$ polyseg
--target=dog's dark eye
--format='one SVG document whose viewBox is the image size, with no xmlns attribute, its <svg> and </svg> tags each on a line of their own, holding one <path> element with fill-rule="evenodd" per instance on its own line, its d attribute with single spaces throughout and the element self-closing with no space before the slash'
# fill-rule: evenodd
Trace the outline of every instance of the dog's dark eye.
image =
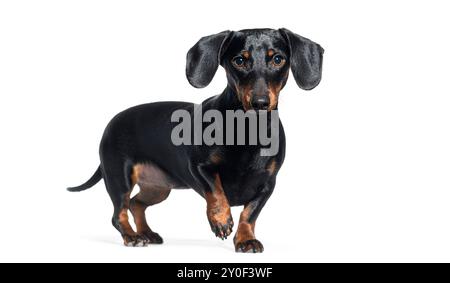
<svg viewBox="0 0 450 283">
<path fill-rule="evenodd" d="M 242 67 L 244 65 L 245 61 L 245 59 L 241 56 L 236 56 L 238 57 L 234 57 L 232 61 L 233 61 L 234 65 L 239 66 L 237 67 Z"/>
<path fill-rule="evenodd" d="M 283 64 L 284 60 L 284 58 L 280 55 L 275 55 L 272 59 L 272 60 L 274 64 L 274 65 L 278 66 L 281 66 Z"/>
</svg>

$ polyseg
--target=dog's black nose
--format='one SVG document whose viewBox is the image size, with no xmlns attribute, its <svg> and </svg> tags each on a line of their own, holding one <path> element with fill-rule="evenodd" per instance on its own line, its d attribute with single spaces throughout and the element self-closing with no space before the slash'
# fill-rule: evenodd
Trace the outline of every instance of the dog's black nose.
<svg viewBox="0 0 450 283">
<path fill-rule="evenodd" d="M 258 110 L 267 110 L 269 107 L 270 102 L 268 96 L 254 96 L 252 99 L 252 105 L 253 109 Z"/>
</svg>

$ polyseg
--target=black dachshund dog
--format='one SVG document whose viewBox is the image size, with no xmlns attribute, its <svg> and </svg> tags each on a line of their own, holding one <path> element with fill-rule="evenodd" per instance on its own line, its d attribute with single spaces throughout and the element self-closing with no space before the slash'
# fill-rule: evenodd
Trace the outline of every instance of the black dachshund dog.
<svg viewBox="0 0 450 283">
<path fill-rule="evenodd" d="M 116 115 L 107 126 L 100 144 L 100 165 L 92 177 L 83 185 L 67 189 L 71 191 L 81 191 L 90 188 L 103 178 L 114 207 L 112 223 L 121 234 L 126 246 L 140 246 L 163 243 L 162 238 L 148 226 L 145 215 L 146 207 L 165 201 L 172 189 L 192 188 L 206 200 L 207 215 L 211 228 L 215 235 L 223 239 L 230 235 L 234 224 L 230 210 L 231 206 L 244 206 L 234 239 L 235 251 L 240 252 L 263 252 L 263 245 L 255 237 L 255 223 L 260 212 L 274 189 L 277 174 L 283 162 L 285 154 L 285 137 L 281 122 L 276 123 L 279 128 L 277 139 L 279 146 L 278 151 L 273 156 L 261 154 L 262 144 L 230 145 L 221 143 L 210 145 L 175 145 L 171 139 L 175 125 L 171 116 L 176 110 L 183 110 L 194 115 L 196 105 L 184 102 L 158 102 L 133 107 Z M 321 81 L 323 49 L 319 44 L 285 29 L 250 29 L 238 31 L 226 31 L 201 38 L 187 53 L 186 75 L 190 84 L 197 88 L 205 87 L 211 82 L 219 65 L 225 69 L 228 83 L 223 93 L 205 100 L 201 105 L 202 111 L 215 110 L 225 115 L 228 110 L 259 113 L 263 111 L 268 115 L 277 111 L 279 93 L 286 83 L 290 69 L 299 87 L 305 90 L 313 89 Z M 128 218 L 128 209 L 133 214 L 137 232 L 132 229 Z M 130 200 L 131 191 L 137 183 L 141 190 Z M 269 116 L 266 127 L 272 121 Z M 251 127 L 246 128 L 247 137 Z"/>
</svg>

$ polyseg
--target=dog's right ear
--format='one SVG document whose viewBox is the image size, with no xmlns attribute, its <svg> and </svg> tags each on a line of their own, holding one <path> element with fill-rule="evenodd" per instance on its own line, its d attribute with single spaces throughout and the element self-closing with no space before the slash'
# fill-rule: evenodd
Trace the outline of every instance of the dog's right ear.
<svg viewBox="0 0 450 283">
<path fill-rule="evenodd" d="M 323 48 L 318 44 L 310 40 L 283 28 L 279 30 L 281 34 L 286 40 L 290 48 L 290 59 L 291 69 L 298 86 L 302 89 L 306 90 L 310 90 L 316 87 L 320 82 L 322 75 Z"/>
<path fill-rule="evenodd" d="M 201 38 L 187 53 L 186 72 L 187 79 L 191 85 L 197 88 L 202 88 L 207 86 L 212 80 L 220 63 L 222 55 L 223 55 L 227 47 L 232 34 L 230 31 L 223 31 L 223 32 Z"/>
</svg>

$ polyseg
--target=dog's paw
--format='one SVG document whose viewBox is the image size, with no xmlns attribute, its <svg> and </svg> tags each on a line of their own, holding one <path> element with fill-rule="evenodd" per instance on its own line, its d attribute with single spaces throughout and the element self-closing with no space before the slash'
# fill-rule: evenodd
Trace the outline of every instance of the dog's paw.
<svg viewBox="0 0 450 283">
<path fill-rule="evenodd" d="M 142 233 L 141 232 L 140 236 L 145 239 L 147 244 L 161 244 L 163 243 L 163 239 L 162 238 L 158 233 L 151 231 L 147 231 Z"/>
<path fill-rule="evenodd" d="M 149 241 L 145 238 L 139 235 L 123 235 L 124 245 L 128 247 L 144 247 L 148 245 L 149 243 Z"/>
<path fill-rule="evenodd" d="M 236 252 L 249 253 L 262 253 L 264 250 L 264 248 L 261 242 L 255 239 L 250 239 L 252 240 L 248 240 L 238 243 L 235 244 L 235 250 Z"/>
<path fill-rule="evenodd" d="M 232 233 L 232 229 L 234 224 L 231 214 L 225 219 L 227 220 L 224 221 L 218 221 L 218 219 L 211 219 L 210 221 L 211 229 L 215 235 L 223 240 L 228 238 L 227 237 Z"/>
</svg>

